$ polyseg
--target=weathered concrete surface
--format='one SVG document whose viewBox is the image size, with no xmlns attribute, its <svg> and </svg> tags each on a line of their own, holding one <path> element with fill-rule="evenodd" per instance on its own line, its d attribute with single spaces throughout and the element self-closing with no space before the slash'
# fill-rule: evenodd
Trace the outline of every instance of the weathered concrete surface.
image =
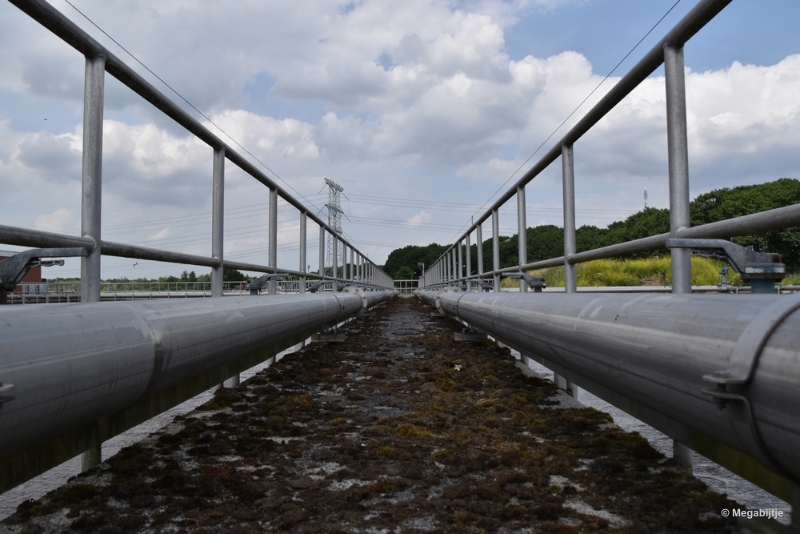
<svg viewBox="0 0 800 534">
<path fill-rule="evenodd" d="M 345 343 L 311 345 L 234 389 L 220 391 L 212 401 L 143 442 L 128 449 L 37 502 L 25 503 L 0 526 L 4 532 L 59 532 L 63 530 L 94 532 L 446 532 L 588 532 L 610 528 L 618 532 L 729 531 L 733 524 L 718 512 L 738 505 L 713 492 L 651 448 L 644 439 L 609 424 L 610 417 L 592 409 L 577 407 L 551 383 L 521 374 L 509 352 L 486 341 L 457 343 L 452 336 L 461 326 L 448 318 L 435 318 L 415 299 L 396 299 L 370 317 L 361 318 L 340 330 L 348 335 Z"/>
</svg>

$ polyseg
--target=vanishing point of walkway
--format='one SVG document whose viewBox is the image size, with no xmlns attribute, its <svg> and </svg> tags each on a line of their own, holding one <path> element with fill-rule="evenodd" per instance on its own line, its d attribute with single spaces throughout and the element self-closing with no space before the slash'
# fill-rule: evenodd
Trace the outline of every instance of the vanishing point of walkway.
<svg viewBox="0 0 800 534">
<path fill-rule="evenodd" d="M 605 413 L 577 407 L 551 383 L 522 373 L 511 353 L 488 342 L 454 342 L 453 335 L 461 326 L 452 319 L 434 317 L 416 298 L 395 300 L 342 328 L 347 341 L 336 344 L 314 344 L 287 357 L 236 388 L 221 390 L 206 404 L 38 501 L 22 503 L 15 514 L 0 524 L 0 532 L 22 533 L 76 531 L 109 533 L 124 532 L 589 532 L 608 529 L 617 532 L 729 531 L 733 524 L 718 514 L 737 505 L 712 491 L 653 449 L 642 437 L 619 430 Z"/>
</svg>

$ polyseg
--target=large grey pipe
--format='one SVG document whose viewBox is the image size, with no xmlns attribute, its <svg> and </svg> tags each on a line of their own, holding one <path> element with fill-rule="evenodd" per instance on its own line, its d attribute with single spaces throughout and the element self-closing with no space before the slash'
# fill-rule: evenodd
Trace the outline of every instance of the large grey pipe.
<svg viewBox="0 0 800 534">
<path fill-rule="evenodd" d="M 800 344 L 800 296 L 736 295 L 520 294 L 471 293 L 419 291 L 418 295 L 424 300 L 526 353 L 540 356 L 588 381 L 620 394 L 648 410 L 659 413 L 750 456 L 772 470 L 797 483 L 800 478 Z M 746 377 L 721 388 L 706 377 L 722 370 Z M 703 390 L 716 392 L 716 398 Z"/>
<path fill-rule="evenodd" d="M 114 413 L 142 399 L 166 390 L 234 359 L 264 351 L 269 345 L 303 334 L 310 334 L 328 324 L 339 322 L 367 307 L 377 304 L 391 297 L 392 292 L 367 292 L 366 297 L 350 292 L 258 297 L 147 301 L 74 305 L 8 306 L 0 308 L 0 382 L 14 385 L 10 393 L 14 398 L 3 403 L 0 409 L 0 456 L 19 451 L 30 445 Z"/>
</svg>

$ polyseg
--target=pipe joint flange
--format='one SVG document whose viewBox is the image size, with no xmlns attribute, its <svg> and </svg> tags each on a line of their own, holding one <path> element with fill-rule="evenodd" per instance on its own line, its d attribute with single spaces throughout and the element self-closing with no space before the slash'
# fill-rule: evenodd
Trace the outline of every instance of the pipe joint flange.
<svg viewBox="0 0 800 534">
<path fill-rule="evenodd" d="M 435 298 L 435 307 L 438 313 L 445 315 L 442 307 L 441 300 L 442 296 L 448 293 L 456 292 L 460 292 L 459 289 L 451 286 L 447 286 L 439 290 Z"/>
<path fill-rule="evenodd" d="M 354 293 L 358 295 L 362 300 L 362 310 L 366 311 L 368 308 L 368 300 L 365 292 L 363 289 L 356 287 L 346 287 L 344 291 L 350 293 Z"/>
</svg>

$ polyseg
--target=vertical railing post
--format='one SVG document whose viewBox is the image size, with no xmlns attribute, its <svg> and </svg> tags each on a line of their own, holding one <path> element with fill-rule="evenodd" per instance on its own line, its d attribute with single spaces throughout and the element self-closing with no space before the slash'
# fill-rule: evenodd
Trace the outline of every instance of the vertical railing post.
<svg viewBox="0 0 800 534">
<path fill-rule="evenodd" d="M 521 273 L 523 265 L 527 263 L 527 241 L 526 218 L 526 202 L 524 185 L 517 186 L 517 205 L 518 239 L 518 257 Z M 524 279 L 520 276 L 519 284 L 520 292 L 527 292 L 528 286 Z"/>
<path fill-rule="evenodd" d="M 690 212 L 687 127 L 686 118 L 685 82 L 683 46 L 666 45 L 664 51 L 667 104 L 667 127 L 670 209 L 670 233 L 674 237 L 679 230 L 690 227 Z M 687 249 L 671 249 L 672 293 L 691 293 L 691 251 Z"/>
<path fill-rule="evenodd" d="M 85 70 L 83 133 L 82 174 L 81 236 L 93 238 L 95 246 L 86 257 L 81 257 L 81 303 L 99 302 L 101 290 L 101 267 L 102 155 L 104 95 L 105 56 L 100 55 L 92 58 L 86 57 Z M 81 461 L 82 471 L 87 471 L 102 462 L 101 444 L 97 443 L 82 454 Z"/>
<path fill-rule="evenodd" d="M 85 257 L 81 258 L 81 303 L 100 302 L 101 270 L 101 222 L 102 180 L 102 157 L 104 94 L 105 57 L 101 55 L 93 58 L 86 57 L 85 69 L 83 149 L 82 158 L 82 191 L 81 232 L 82 236 L 92 238 L 96 243 L 95 248 Z"/>
<path fill-rule="evenodd" d="M 212 206 L 212 255 L 218 256 L 222 262 L 223 256 L 223 231 L 224 209 L 224 176 L 225 154 L 224 148 L 214 149 L 214 174 Z M 223 267 L 221 263 L 219 268 L 212 270 L 212 297 L 222 297 Z M 216 389 L 223 388 L 232 388 L 240 385 L 240 374 L 236 373 L 223 381 Z M 270 257 L 272 259 L 272 229 L 273 225 L 270 221 Z M 270 202 L 270 220 L 271 220 L 273 208 Z M 270 284 L 275 282 L 270 280 Z"/>
<path fill-rule="evenodd" d="M 666 95 L 670 210 L 670 235 L 675 236 L 679 230 L 690 227 L 690 211 L 688 153 L 688 142 L 686 114 L 684 56 L 682 46 L 667 44 L 664 48 Z M 672 293 L 687 294 L 691 293 L 691 251 L 687 249 L 671 249 Z M 673 458 L 683 467 L 692 469 L 692 454 L 690 449 L 683 444 L 673 440 Z"/>
<path fill-rule="evenodd" d="M 304 210 L 300 215 L 300 245 L 299 262 L 300 272 L 304 274 L 307 273 L 307 214 Z M 299 283 L 299 294 L 305 294 L 306 290 L 307 276 L 301 275 Z"/>
<path fill-rule="evenodd" d="M 456 272 L 457 270 L 457 279 L 460 280 L 464 276 L 463 269 L 463 262 L 462 245 L 461 241 L 456 242 L 457 252 L 457 261 L 456 266 L 457 264 Z M 459 281 L 459 288 L 461 285 Z"/>
<path fill-rule="evenodd" d="M 343 241 L 341 241 L 342 249 L 342 268 L 340 277 L 346 281 L 347 279 L 347 264 L 348 248 L 347 244 Z"/>
<path fill-rule="evenodd" d="M 212 269 L 211 278 L 211 297 L 223 297 L 223 289 L 224 269 L 223 264 L 224 212 L 224 181 L 225 151 L 224 147 L 214 148 L 213 157 L 212 213 L 212 257 L 220 261 L 219 266 Z"/>
<path fill-rule="evenodd" d="M 476 228 L 476 233 L 477 261 L 477 273 L 479 276 L 479 280 L 481 280 L 480 275 L 482 275 L 484 270 L 483 255 L 482 225 L 480 223 Z M 478 290 L 482 291 L 482 287 Z"/>
<path fill-rule="evenodd" d="M 495 273 L 493 276 L 493 288 L 494 292 L 500 292 L 500 274 L 497 272 L 500 268 L 500 254 L 499 231 L 499 214 L 497 209 L 492 209 L 492 222 L 493 244 L 493 270 Z"/>
<path fill-rule="evenodd" d="M 333 290 L 336 291 L 338 286 L 337 279 L 339 274 L 338 271 L 338 248 L 339 240 L 338 236 L 334 233 L 332 240 L 332 277 L 334 281 Z"/>
<path fill-rule="evenodd" d="M 269 189 L 269 250 L 268 267 L 271 268 L 273 273 L 277 273 L 277 247 L 278 225 L 278 194 L 277 189 Z M 268 294 L 273 295 L 277 293 L 277 280 L 273 278 L 268 281 Z"/>
<path fill-rule="evenodd" d="M 445 282 L 449 282 L 450 280 L 451 271 L 450 264 L 450 255 L 448 250 L 445 254 Z"/>
<path fill-rule="evenodd" d="M 468 277 L 472 274 L 471 271 L 471 246 L 470 235 L 468 232 L 465 239 L 466 255 L 466 276 Z M 472 286 L 472 281 L 468 278 L 467 277 L 466 287 L 466 291 L 470 293 Z"/>
<path fill-rule="evenodd" d="M 562 185 L 564 228 L 564 249 L 565 293 L 573 293 L 577 292 L 576 267 L 569 262 L 569 257 L 576 252 L 575 206 L 574 185 L 574 167 L 573 146 L 564 144 L 562 148 Z M 556 385 L 570 392 L 575 398 L 579 397 L 579 390 L 578 386 L 570 382 L 565 378 L 554 372 L 554 381 Z"/>
<path fill-rule="evenodd" d="M 574 156 L 573 145 L 564 144 L 562 148 L 562 180 L 564 245 L 565 293 L 576 293 L 577 287 L 576 266 L 570 263 L 570 255 L 576 253 L 576 231 L 575 208 L 574 171 Z"/>
<path fill-rule="evenodd" d="M 354 247 L 351 247 L 350 264 L 350 280 L 355 283 L 356 279 L 356 271 L 355 267 L 356 259 L 356 251 Z"/>
<path fill-rule="evenodd" d="M 450 249 L 451 255 L 451 274 L 454 285 L 458 278 L 458 267 L 456 255 L 456 248 L 455 246 Z"/>
<path fill-rule="evenodd" d="M 319 269 L 320 281 L 323 281 L 325 277 L 325 244 L 326 232 L 324 226 L 320 226 L 319 239 Z M 320 290 L 324 289 L 322 284 L 319 287 Z"/>
<path fill-rule="evenodd" d="M 341 269 L 339 272 L 339 277 L 344 280 L 346 280 L 346 276 L 347 270 L 346 266 L 348 246 L 343 240 L 338 240 L 341 247 L 341 256 L 342 260 Z"/>
</svg>

